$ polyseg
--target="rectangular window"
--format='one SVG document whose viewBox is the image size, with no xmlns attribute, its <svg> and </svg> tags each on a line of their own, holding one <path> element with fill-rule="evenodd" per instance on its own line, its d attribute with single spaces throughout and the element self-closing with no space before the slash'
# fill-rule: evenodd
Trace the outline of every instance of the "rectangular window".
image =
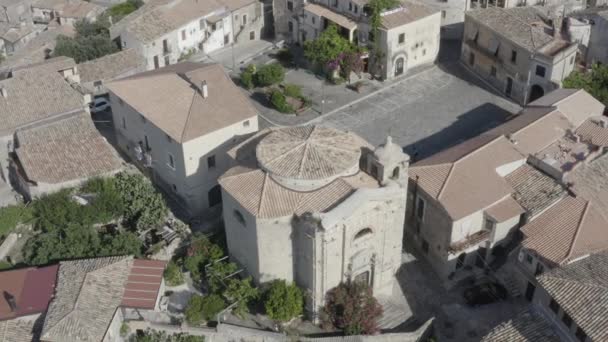
<svg viewBox="0 0 608 342">
<path fill-rule="evenodd" d="M 168 153 L 168 165 L 171 169 L 175 169 L 174 157 L 173 156 L 171 153 Z"/>
<path fill-rule="evenodd" d="M 572 56 L 570 59 L 570 64 L 572 65 L 573 64 L 575 60 L 575 56 Z"/>
<path fill-rule="evenodd" d="M 556 314 L 559 312 L 559 304 L 553 299 L 552 298 L 549 304 L 549 308 Z"/>
<path fill-rule="evenodd" d="M 424 220 L 425 210 L 425 201 L 420 197 L 417 198 L 416 209 L 416 216 L 418 219 L 418 220 L 422 221 Z"/>
<path fill-rule="evenodd" d="M 349 3 L 349 11 L 352 11 L 353 9 L 353 5 L 350 1 Z"/>
<path fill-rule="evenodd" d="M 586 341 L 587 335 L 582 329 L 583 328 L 578 327 L 576 331 L 575 335 L 579 341 L 584 342 Z"/>
<path fill-rule="evenodd" d="M 214 168 L 215 168 L 216 164 L 215 156 L 211 156 L 207 158 L 207 164 L 209 169 Z"/>
<path fill-rule="evenodd" d="M 289 11 L 293 11 L 293 3 L 292 1 L 288 1 L 287 4 L 287 8 Z"/>
<path fill-rule="evenodd" d="M 485 229 L 491 231 L 494 229 L 495 223 L 490 219 L 486 219 L 485 222 Z"/>
<path fill-rule="evenodd" d="M 250 126 L 250 122 L 251 121 L 247 120 L 243 122 L 243 127 L 248 127 Z"/>
<path fill-rule="evenodd" d="M 531 254 L 526 253 L 526 261 L 530 264 L 534 263 L 533 262 L 533 259 L 532 255 L 529 255 Z"/>
<path fill-rule="evenodd" d="M 570 329 L 572 323 L 572 319 L 570 315 L 569 315 L 565 312 L 563 312 L 562 319 L 562 321 L 567 328 Z"/>
<path fill-rule="evenodd" d="M 315 16 L 311 16 L 311 20 L 312 24 L 316 24 L 316 17 Z"/>
<path fill-rule="evenodd" d="M 243 21 L 242 19 L 243 25 L 247 25 L 247 16 L 245 13 L 243 16 Z"/>
<path fill-rule="evenodd" d="M 354 5 L 354 13 L 357 14 L 358 12 L 358 5 Z"/>
<path fill-rule="evenodd" d="M 181 32 L 182 40 L 186 40 L 186 30 L 182 30 Z"/>
<path fill-rule="evenodd" d="M 492 77 L 496 77 L 497 71 L 496 67 L 492 66 L 491 68 L 491 72 L 490 73 Z"/>
<path fill-rule="evenodd" d="M 124 117 L 122 117 L 122 126 L 125 131 L 127 127 L 126 124 L 126 118 Z"/>
<path fill-rule="evenodd" d="M 536 68 L 536 75 L 544 78 L 546 73 L 546 68 L 543 66 L 537 65 Z"/>
<path fill-rule="evenodd" d="M 405 41 L 405 35 L 406 34 L 402 33 L 400 34 L 399 34 L 398 38 L 398 42 L 399 44 L 403 44 Z"/>
<path fill-rule="evenodd" d="M 428 254 L 429 250 L 429 245 L 427 241 L 423 239 L 422 244 L 422 248 L 425 253 Z"/>
<path fill-rule="evenodd" d="M 293 24 L 290 20 L 290 22 L 288 22 L 288 30 L 290 33 L 293 32 Z"/>
<path fill-rule="evenodd" d="M 469 65 L 474 66 L 475 62 L 475 54 L 471 52 L 470 51 L 469 58 Z"/>
<path fill-rule="evenodd" d="M 224 44 L 229 44 L 230 40 L 230 38 L 228 34 L 224 36 Z"/>
<path fill-rule="evenodd" d="M 255 40 L 255 31 L 250 31 L 249 38 L 250 36 L 250 40 Z"/>
<path fill-rule="evenodd" d="M 443 10 L 441 12 L 442 19 L 443 17 L 445 20 L 446 16 L 446 12 L 447 11 Z"/>
<path fill-rule="evenodd" d="M 513 50 L 511 52 L 511 59 L 510 59 L 512 63 L 516 63 L 517 59 L 517 51 Z"/>
</svg>

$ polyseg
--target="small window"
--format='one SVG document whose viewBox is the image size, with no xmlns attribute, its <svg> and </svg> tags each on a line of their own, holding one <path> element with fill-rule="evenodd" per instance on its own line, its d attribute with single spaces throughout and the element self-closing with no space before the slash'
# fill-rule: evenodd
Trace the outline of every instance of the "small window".
<svg viewBox="0 0 608 342">
<path fill-rule="evenodd" d="M 233 212 L 233 215 L 238 222 L 244 226 L 246 226 L 246 222 L 244 217 L 241 212 L 235 209 Z"/>
<path fill-rule="evenodd" d="M 255 31 L 250 31 L 250 32 L 249 36 L 250 40 L 255 40 Z"/>
<path fill-rule="evenodd" d="M 182 40 L 186 40 L 186 30 L 182 30 L 181 32 Z"/>
<path fill-rule="evenodd" d="M 536 68 L 536 75 L 544 78 L 546 73 L 546 68 L 543 66 L 537 65 Z"/>
<path fill-rule="evenodd" d="M 418 219 L 418 220 L 422 221 L 424 220 L 425 212 L 425 201 L 420 197 L 417 198 L 416 209 L 416 216 Z"/>
<path fill-rule="evenodd" d="M 230 42 L 230 37 L 228 34 L 224 36 L 224 44 L 229 44 Z"/>
<path fill-rule="evenodd" d="M 201 31 L 204 30 L 205 26 L 205 20 L 203 19 L 202 18 L 199 22 L 199 28 Z"/>
<path fill-rule="evenodd" d="M 349 11 L 352 11 L 353 9 L 353 5 L 350 1 L 349 4 L 348 8 L 349 6 Z"/>
<path fill-rule="evenodd" d="M 354 13 L 357 14 L 358 12 L 358 5 L 355 4 L 354 7 Z"/>
<path fill-rule="evenodd" d="M 211 156 L 207 158 L 207 164 L 209 169 L 214 168 L 215 168 L 216 164 L 215 156 Z"/>
<path fill-rule="evenodd" d="M 293 11 L 293 3 L 292 1 L 288 1 L 287 4 L 287 8 L 289 11 Z"/>
<path fill-rule="evenodd" d="M 549 304 L 549 308 L 556 314 L 559 312 L 559 304 L 553 299 L 552 298 Z"/>
<path fill-rule="evenodd" d="M 313 25 L 316 24 L 316 18 L 317 17 L 313 16 L 311 17 L 311 21 Z"/>
<path fill-rule="evenodd" d="M 168 153 L 168 166 L 173 169 L 175 169 L 174 157 L 173 156 L 171 153 Z"/>
<path fill-rule="evenodd" d="M 370 229 L 372 228 L 365 228 L 361 230 L 354 236 L 354 240 L 356 240 L 365 236 L 370 235 L 374 232 Z"/>
<path fill-rule="evenodd" d="M 293 24 L 290 20 L 290 22 L 288 22 L 288 30 L 289 32 L 293 32 Z"/>
<path fill-rule="evenodd" d="M 399 34 L 398 39 L 399 44 L 403 44 L 405 41 L 405 35 L 406 34 L 403 33 Z"/>
<path fill-rule="evenodd" d="M 126 129 L 127 127 L 126 124 L 126 118 L 124 117 L 122 117 L 122 125 L 123 129 L 127 130 Z"/>
<path fill-rule="evenodd" d="M 175 184 L 172 184 L 172 188 L 174 192 L 177 192 L 177 188 Z"/>
<path fill-rule="evenodd" d="M 578 327 L 576 331 L 575 335 L 579 341 L 584 342 L 586 341 L 587 335 L 582 329 L 581 327 Z"/>
<path fill-rule="evenodd" d="M 493 66 L 491 67 L 491 71 L 490 73 L 492 77 L 496 78 L 497 72 L 497 70 L 495 66 Z"/>
<path fill-rule="evenodd" d="M 513 50 L 511 52 L 511 59 L 510 59 L 512 63 L 516 63 L 517 59 L 517 51 Z"/>
<path fill-rule="evenodd" d="M 569 315 L 565 312 L 563 312 L 562 319 L 562 321 L 567 328 L 570 329 L 572 323 L 572 319 L 570 315 Z"/>
<path fill-rule="evenodd" d="M 247 15 L 245 14 L 243 15 L 243 19 L 242 21 L 243 25 L 247 25 Z"/>
<path fill-rule="evenodd" d="M 574 64 L 575 58 L 575 56 L 572 56 L 570 59 L 570 63 L 571 65 Z"/>
<path fill-rule="evenodd" d="M 248 127 L 250 126 L 250 122 L 251 121 L 247 120 L 243 122 L 243 127 Z"/>
<path fill-rule="evenodd" d="M 486 219 L 485 222 L 485 229 L 491 231 L 494 229 L 495 223 L 495 222 L 490 219 Z"/>
</svg>

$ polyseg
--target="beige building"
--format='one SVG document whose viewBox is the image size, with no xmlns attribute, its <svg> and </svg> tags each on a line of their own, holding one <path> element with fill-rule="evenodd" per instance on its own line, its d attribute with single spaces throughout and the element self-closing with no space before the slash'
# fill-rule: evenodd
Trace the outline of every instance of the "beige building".
<svg viewBox="0 0 608 342">
<path fill-rule="evenodd" d="M 80 76 L 80 84 L 86 92 L 94 96 L 102 95 L 108 93 L 105 84 L 118 79 L 123 78 L 145 71 L 146 66 L 144 58 L 138 54 L 134 49 L 127 49 L 121 51 L 79 64 L 78 69 Z"/>
<path fill-rule="evenodd" d="M 608 247 L 608 220 L 604 217 L 607 192 L 603 189 L 590 190 L 596 183 L 578 175 L 605 158 L 603 154 L 608 143 L 608 127 L 603 117 L 604 106 L 584 91 L 559 89 L 536 101 L 509 121 L 483 134 L 416 163 L 410 167 L 410 190 L 407 232 L 417 244 L 440 276 L 452 277 L 467 270 L 486 267 L 494 258 L 509 252 L 511 238 L 517 236 L 520 226 L 524 236 L 523 247 L 532 251 L 543 260 L 546 269 L 592 252 Z M 514 273 L 524 292 L 526 278 Z M 536 267 L 531 270 L 533 278 Z M 520 262 L 524 261 L 523 253 Z"/>
<path fill-rule="evenodd" d="M 117 41 L 123 49 L 132 48 L 145 58 L 147 70 L 156 69 L 163 66 L 177 63 L 184 56 L 191 52 L 201 51 L 207 53 L 242 42 L 260 39 L 264 23 L 263 4 L 257 0 L 152 0 L 114 25 L 110 29 L 110 35 L 112 39 Z"/>
<path fill-rule="evenodd" d="M 287 36 L 289 40 L 301 44 L 308 40 L 312 40 L 319 36 L 329 25 L 336 25 L 341 35 L 350 41 L 361 46 L 372 46 L 378 44 L 381 53 L 379 67 L 375 72 L 385 79 L 390 79 L 405 74 L 408 69 L 418 66 L 433 63 L 438 55 L 440 40 L 441 14 L 423 5 L 402 1 L 399 7 L 384 11 L 381 15 L 381 23 L 379 32 L 378 43 L 372 41 L 370 22 L 370 16 L 371 10 L 366 1 L 332 0 L 318 0 L 299 5 L 294 1 L 288 0 L 283 12 L 281 8 L 285 5 L 276 2 L 275 16 L 277 33 Z M 280 31 L 285 29 L 283 23 L 284 17 L 277 18 L 277 13 L 286 13 L 286 31 Z M 370 63 L 369 59 L 374 57 L 364 56 L 366 68 Z"/>
<path fill-rule="evenodd" d="M 55 23 L 61 25 L 71 25 L 80 20 L 95 21 L 98 16 L 105 10 L 105 8 L 90 2 L 81 0 L 33 0 L 31 5 L 33 21 L 40 24 L 48 24 Z"/>
<path fill-rule="evenodd" d="M 576 44 L 568 41 L 561 33 L 561 20 L 552 20 L 535 7 L 521 7 L 506 9 L 491 7 L 472 11 L 466 13 L 461 57 L 461 61 L 483 79 L 504 95 L 524 105 L 561 86 L 562 82 L 574 68 L 577 49 Z"/>
<path fill-rule="evenodd" d="M 107 84 L 113 115 L 113 119 L 119 147 L 140 166 L 144 167 L 152 180 L 175 196 L 191 214 L 199 214 L 204 210 L 221 203 L 221 191 L 216 179 L 230 167 L 230 160 L 225 153 L 243 137 L 258 130 L 257 112 L 249 100 L 232 81 L 219 64 L 180 63 L 168 67 L 142 73 Z"/>
<path fill-rule="evenodd" d="M 401 256 L 409 157 L 388 137 L 386 144 L 375 149 L 355 134 L 321 126 L 304 126 L 263 130 L 229 152 L 237 164 L 221 177 L 220 181 L 223 191 L 223 211 L 228 247 L 231 258 L 240 265 L 259 283 L 277 279 L 293 281 L 307 292 L 307 309 L 314 317 L 324 302 L 326 292 L 347 279 L 369 283 L 376 295 L 391 294 L 394 276 L 401 264 Z"/>
</svg>

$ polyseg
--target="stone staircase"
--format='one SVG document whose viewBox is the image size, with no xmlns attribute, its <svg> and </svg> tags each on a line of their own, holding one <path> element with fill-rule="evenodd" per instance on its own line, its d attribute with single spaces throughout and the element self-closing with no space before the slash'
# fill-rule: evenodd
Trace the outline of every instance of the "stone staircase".
<svg viewBox="0 0 608 342">
<path fill-rule="evenodd" d="M 379 298 L 378 301 L 382 305 L 383 309 L 383 313 L 382 317 L 378 320 L 378 325 L 381 330 L 385 330 L 392 329 L 398 326 L 404 322 L 411 317 L 411 311 L 407 305 L 401 304 L 396 302 L 389 297 L 384 298 Z"/>
</svg>

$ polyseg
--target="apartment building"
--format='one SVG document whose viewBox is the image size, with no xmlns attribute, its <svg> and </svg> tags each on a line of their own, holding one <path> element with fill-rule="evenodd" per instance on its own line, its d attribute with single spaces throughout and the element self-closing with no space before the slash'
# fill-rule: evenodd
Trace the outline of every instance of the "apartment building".
<svg viewBox="0 0 608 342">
<path fill-rule="evenodd" d="M 394 277 L 401 264 L 401 256 L 409 158 L 389 137 L 383 145 L 375 148 L 353 133 L 326 127 L 310 126 L 264 129 L 229 152 L 237 164 L 221 177 L 223 211 L 229 255 L 258 283 L 279 279 L 294 282 L 307 293 L 306 309 L 316 319 L 319 308 L 323 306 L 327 291 L 348 279 L 368 283 L 376 295 L 391 294 Z"/>
<path fill-rule="evenodd" d="M 275 11 L 275 30 L 293 42 L 302 44 L 307 40 L 315 39 L 330 25 L 336 25 L 342 36 L 357 45 L 370 47 L 377 46 L 380 52 L 380 58 L 374 72 L 386 80 L 403 75 L 410 68 L 434 62 L 439 52 L 440 36 L 441 13 L 422 5 L 404 1 L 397 7 L 384 11 L 381 15 L 381 23 L 378 37 L 373 37 L 370 24 L 371 8 L 367 5 L 367 1 L 333 0 L 319 0 L 298 4 L 294 1 L 288 0 L 285 5 L 274 2 L 278 7 Z M 373 62 L 370 56 L 364 56 L 366 68 Z M 276 17 L 281 14 L 285 17 Z"/>
<path fill-rule="evenodd" d="M 461 62 L 504 95 L 523 105 L 527 104 L 560 87 L 563 81 L 574 68 L 578 44 L 568 41 L 562 34 L 561 20 L 553 20 L 541 13 L 536 7 L 522 7 L 506 9 L 492 7 L 468 12 L 466 16 L 461 56 Z"/>
<path fill-rule="evenodd" d="M 258 131 L 257 111 L 250 101 L 232 81 L 219 64 L 204 64 L 183 62 L 159 69 L 138 74 L 106 84 L 112 106 L 113 118 L 119 148 L 144 170 L 155 183 L 167 190 L 194 217 L 209 208 L 221 204 L 221 190 L 216 180 L 231 166 L 226 152 L 245 136 Z"/>
<path fill-rule="evenodd" d="M 506 255 L 511 249 L 509 242 L 523 232 L 523 252 L 519 262 L 527 262 L 533 278 L 537 268 L 536 263 L 530 260 L 526 253 L 541 259 L 545 270 L 608 247 L 608 220 L 604 217 L 607 192 L 594 182 L 599 176 L 589 178 L 602 163 L 608 142 L 605 138 L 608 133 L 608 127 L 603 116 L 604 106 L 583 90 L 559 89 L 534 102 L 509 121 L 485 133 L 416 163 L 410 167 L 410 189 L 406 231 L 441 277 L 451 278 L 465 271 L 486 267 L 497 257 Z M 514 274 L 523 292 L 528 278 L 524 274 Z"/>
<path fill-rule="evenodd" d="M 177 63 L 182 56 L 194 51 L 201 51 L 208 53 L 242 42 L 260 39 L 264 23 L 263 4 L 257 0 L 152 0 L 111 27 L 110 32 L 111 38 L 117 41 L 123 49 L 132 48 L 146 59 L 147 70 L 155 69 Z"/>
</svg>

